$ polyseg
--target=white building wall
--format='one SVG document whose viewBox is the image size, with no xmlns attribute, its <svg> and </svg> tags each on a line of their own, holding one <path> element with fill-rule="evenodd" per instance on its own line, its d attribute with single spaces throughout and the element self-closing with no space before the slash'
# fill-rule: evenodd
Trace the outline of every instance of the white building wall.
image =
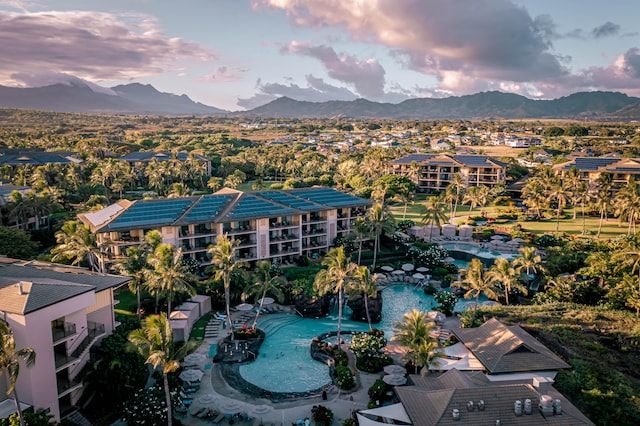
<svg viewBox="0 0 640 426">
<path fill-rule="evenodd" d="M 66 322 L 76 324 L 77 336 L 87 327 L 85 308 L 95 303 L 95 296 L 93 292 L 88 292 L 24 316 L 15 314 L 5 314 L 5 318 L 13 330 L 17 348 L 32 347 L 36 352 L 36 362 L 30 367 L 22 367 L 16 388 L 21 400 L 37 408 L 49 409 L 55 420 L 60 421 L 55 361 L 53 346 L 52 321 L 64 317 Z M 75 344 L 75 338 L 66 344 L 71 345 Z"/>
</svg>

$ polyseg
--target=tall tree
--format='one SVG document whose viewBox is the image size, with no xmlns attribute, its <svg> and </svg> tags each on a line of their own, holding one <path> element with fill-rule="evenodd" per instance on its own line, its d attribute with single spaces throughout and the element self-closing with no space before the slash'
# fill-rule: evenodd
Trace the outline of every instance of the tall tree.
<svg viewBox="0 0 640 426">
<path fill-rule="evenodd" d="M 551 181 L 550 185 L 549 196 L 549 201 L 555 201 L 556 205 L 556 234 L 559 230 L 559 226 L 560 216 L 562 212 L 563 208 L 568 202 L 571 196 L 571 188 L 568 186 L 569 182 L 561 177 L 557 177 Z"/>
<path fill-rule="evenodd" d="M 110 243 L 99 243 L 96 234 L 92 233 L 88 227 L 79 221 L 67 221 L 62 227 L 60 231 L 55 234 L 58 245 L 51 250 L 53 262 L 64 258 L 72 260 L 72 265 L 79 264 L 86 259 L 92 270 L 104 273 L 105 269 L 104 261 L 105 255 L 104 250 Z"/>
<path fill-rule="evenodd" d="M 158 295 L 163 294 L 167 300 L 167 316 L 171 315 L 172 303 L 177 293 L 186 293 L 193 297 L 196 293 L 195 289 L 189 284 L 193 277 L 187 270 L 182 261 L 182 248 L 177 248 L 172 244 L 168 244 L 162 243 L 157 246 L 153 252 L 149 254 L 148 259 L 149 264 L 153 269 L 149 270 L 148 277 L 148 286 Z"/>
<path fill-rule="evenodd" d="M 515 269 L 507 259 L 503 258 L 497 258 L 494 263 L 494 264 L 486 274 L 494 286 L 499 284 L 503 287 L 505 295 L 506 304 L 509 305 L 509 294 L 514 288 L 526 295 L 527 291 L 526 287 L 519 283 L 518 277 Z"/>
<path fill-rule="evenodd" d="M 354 274 L 353 279 L 349 287 L 349 296 L 353 297 L 357 295 L 362 295 L 366 314 L 369 331 L 372 331 L 371 317 L 369 311 L 369 297 L 377 297 L 377 287 L 376 283 L 377 279 L 377 274 L 371 274 L 369 269 L 365 266 L 359 266 Z"/>
<path fill-rule="evenodd" d="M 237 260 L 236 250 L 241 241 L 233 240 L 226 235 L 219 235 L 216 239 L 216 244 L 209 246 L 208 253 L 212 256 L 211 263 L 213 270 L 213 279 L 222 281 L 225 295 L 226 319 L 229 329 L 232 331 L 231 335 L 234 340 L 234 336 L 230 312 L 230 298 L 231 300 L 230 290 L 232 274 L 237 271 L 248 266 L 247 262 Z"/>
<path fill-rule="evenodd" d="M 170 387 L 167 375 L 176 371 L 180 366 L 179 360 L 183 358 L 195 348 L 193 343 L 187 342 L 179 348 L 174 345 L 172 329 L 166 315 L 163 313 L 159 315 L 154 315 L 147 317 L 142 328 L 134 330 L 128 336 L 129 341 L 140 355 L 145 359 L 145 363 L 151 365 L 154 369 L 159 370 L 162 376 L 165 395 L 165 402 L 167 410 L 167 425 L 172 426 L 173 422 Z"/>
<path fill-rule="evenodd" d="M 464 295 L 465 298 L 475 298 L 475 302 L 474 307 L 471 324 L 474 325 L 480 295 L 483 293 L 488 297 L 492 299 L 497 299 L 497 295 L 494 290 L 493 282 L 486 272 L 485 272 L 483 263 L 478 258 L 473 258 L 464 279 L 461 284 L 462 288 L 467 291 Z"/>
<path fill-rule="evenodd" d="M 23 415 L 17 392 L 15 388 L 19 375 L 20 365 L 20 361 L 24 361 L 26 366 L 30 366 L 35 362 L 36 356 L 35 350 L 29 347 L 16 350 L 13 332 L 7 321 L 0 319 L 0 366 L 2 373 L 10 383 L 7 392 L 7 396 L 13 394 L 13 398 L 16 408 L 21 426 L 25 426 Z"/>
<path fill-rule="evenodd" d="M 338 247 L 328 252 L 322 260 L 322 265 L 326 268 L 319 271 L 316 275 L 314 281 L 314 288 L 321 296 L 330 293 L 337 293 L 338 299 L 337 343 L 339 347 L 341 343 L 340 338 L 344 291 L 348 289 L 358 268 L 356 264 L 351 262 L 349 257 L 345 253 L 343 247 Z"/>
<path fill-rule="evenodd" d="M 352 226 L 352 230 L 358 243 L 358 255 L 357 264 L 360 265 L 361 263 L 361 258 L 363 241 L 368 238 L 371 231 L 371 225 L 367 218 L 361 217 L 357 217 L 354 222 Z"/>
<path fill-rule="evenodd" d="M 369 209 L 367 217 L 373 231 L 375 239 L 374 242 L 374 255 L 373 259 L 372 270 L 375 270 L 377 255 L 380 249 L 380 239 L 383 231 L 390 230 L 392 221 L 391 215 L 386 205 L 381 202 L 377 202 Z"/>
<path fill-rule="evenodd" d="M 464 177 L 459 173 L 455 173 L 447 189 L 451 188 L 451 191 L 454 197 L 454 204 L 453 209 L 451 213 L 451 219 L 453 219 L 456 215 L 459 202 L 462 200 L 465 192 L 466 185 L 466 181 Z"/>
<path fill-rule="evenodd" d="M 250 285 L 245 291 L 246 295 L 259 297 L 259 304 L 253 324 L 254 329 L 256 327 L 259 316 L 263 309 L 264 299 L 267 295 L 272 295 L 277 302 L 281 303 L 285 297 L 281 287 L 286 283 L 286 279 L 281 276 L 272 276 L 271 271 L 271 262 L 267 261 L 262 261 L 257 263 L 253 279 L 256 281 Z"/>
<path fill-rule="evenodd" d="M 423 214 L 422 221 L 426 225 L 433 225 L 437 227 L 439 232 L 441 224 L 446 223 L 446 217 L 444 205 L 440 197 L 438 196 L 430 196 L 426 201 L 425 205 L 424 203 L 422 214 Z M 431 228 L 429 231 L 429 240 L 431 243 L 432 235 Z"/>
<path fill-rule="evenodd" d="M 403 346 L 407 347 L 407 354 L 403 357 L 421 369 L 421 374 L 424 375 L 428 370 L 428 366 L 435 356 L 439 356 L 439 343 L 432 335 L 437 328 L 435 323 L 427 317 L 427 313 L 413 308 L 411 311 L 405 313 L 402 321 L 393 323 L 394 335 L 391 340 L 399 342 Z"/>
<path fill-rule="evenodd" d="M 607 219 L 611 198 L 611 194 L 613 187 L 613 177 L 611 173 L 605 171 L 601 173 L 596 182 L 597 188 L 597 192 L 595 198 L 595 203 L 600 213 L 600 219 L 597 236 L 600 236 L 604 220 Z"/>
<path fill-rule="evenodd" d="M 526 282 L 529 283 L 531 273 L 539 273 L 544 270 L 541 258 L 537 253 L 536 247 L 525 247 L 520 249 L 520 255 L 512 260 L 512 266 L 514 267 L 517 274 L 522 274 L 523 270 L 526 272 Z"/>
</svg>

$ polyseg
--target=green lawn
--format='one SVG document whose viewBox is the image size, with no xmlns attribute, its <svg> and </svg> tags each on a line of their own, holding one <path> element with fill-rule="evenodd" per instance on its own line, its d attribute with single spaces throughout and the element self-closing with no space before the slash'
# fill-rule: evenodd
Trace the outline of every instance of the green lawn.
<svg viewBox="0 0 640 426">
<path fill-rule="evenodd" d="M 510 227 L 518 223 L 522 226 L 524 231 L 536 234 L 541 234 L 549 232 L 555 232 L 556 226 L 556 220 L 551 218 L 539 221 L 511 222 L 505 224 L 500 224 L 500 226 Z M 573 213 L 573 209 L 565 209 L 566 218 L 560 219 L 559 232 L 564 232 L 568 234 L 582 234 L 583 227 L 581 215 L 579 211 L 576 220 L 572 219 Z M 626 235 L 627 231 L 626 223 L 621 225 L 617 219 L 609 219 L 604 221 L 600 235 L 602 239 L 613 238 L 622 235 Z M 422 215 L 423 204 L 419 202 L 407 206 L 406 219 L 415 221 L 419 226 L 422 222 Z M 596 234 L 600 223 L 599 217 L 585 217 L 585 229 L 590 233 Z M 495 217 L 499 212 L 503 212 L 509 208 L 505 206 L 491 206 L 481 209 L 487 213 L 488 217 Z M 389 207 L 395 219 L 399 221 L 403 218 L 404 205 L 400 204 L 394 204 Z M 456 217 L 464 217 L 468 215 L 469 211 L 469 205 L 458 206 Z M 476 207 L 472 213 L 473 217 L 479 215 L 480 209 Z M 450 213 L 447 207 L 446 212 L 448 218 Z M 546 217 L 550 217 L 553 213 L 549 212 Z"/>
</svg>

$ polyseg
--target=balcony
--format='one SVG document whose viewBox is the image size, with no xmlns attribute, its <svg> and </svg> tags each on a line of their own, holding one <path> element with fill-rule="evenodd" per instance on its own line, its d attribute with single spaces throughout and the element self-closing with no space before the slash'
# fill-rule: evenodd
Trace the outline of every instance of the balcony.
<svg viewBox="0 0 640 426">
<path fill-rule="evenodd" d="M 57 379 L 57 389 L 59 398 L 83 387 L 82 380 L 77 379 L 73 380 L 63 379 Z"/>
<path fill-rule="evenodd" d="M 66 322 L 60 326 L 52 327 L 53 344 L 55 345 L 75 335 L 76 335 L 76 325 L 73 323 L 66 323 Z"/>
</svg>

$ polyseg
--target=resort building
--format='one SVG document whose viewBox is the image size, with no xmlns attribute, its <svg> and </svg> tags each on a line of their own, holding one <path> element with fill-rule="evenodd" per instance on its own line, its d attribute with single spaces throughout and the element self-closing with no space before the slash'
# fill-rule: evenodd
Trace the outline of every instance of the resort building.
<svg viewBox="0 0 640 426">
<path fill-rule="evenodd" d="M 451 330 L 460 342 L 444 349 L 446 357 L 439 360 L 430 366 L 431 374 L 410 376 L 411 386 L 396 386 L 394 390 L 400 403 L 356 412 L 360 426 L 374 426 L 386 424 L 409 424 L 416 426 L 453 425 L 457 424 L 490 425 L 594 425 L 591 421 L 552 386 L 557 370 L 571 367 L 521 328 L 517 326 L 506 326 L 494 318 L 475 328 L 462 328 Z M 442 374 L 432 373 L 438 369 Z"/>
<path fill-rule="evenodd" d="M 168 161 L 176 161 L 182 163 L 190 161 L 194 162 L 199 165 L 204 175 L 211 176 L 211 160 L 204 156 L 197 154 L 192 154 L 185 152 L 180 152 L 174 153 L 163 151 L 159 152 L 132 152 L 117 159 L 120 161 L 125 161 L 130 164 L 130 165 L 135 172 L 142 174 L 146 165 L 153 161 L 163 162 Z"/>
<path fill-rule="evenodd" d="M 336 237 L 349 234 L 352 220 L 365 214 L 370 201 L 324 187 L 246 193 L 226 188 L 215 193 L 191 197 L 130 201 L 123 200 L 101 210 L 77 216 L 97 234 L 101 243 L 109 242 L 109 263 L 123 258 L 127 247 L 141 243 L 146 232 L 157 229 L 161 234 L 165 243 L 170 243 L 183 250 L 183 254 L 196 260 L 203 266 L 210 264 L 207 248 L 214 243 L 217 236 L 226 234 L 239 241 L 238 252 L 239 259 L 246 261 L 269 260 L 285 264 L 293 263 L 300 255 L 317 258 L 331 249 Z"/>
<path fill-rule="evenodd" d="M 443 191 L 452 181 L 456 174 L 460 174 L 463 178 L 467 187 L 482 185 L 492 187 L 505 183 L 506 173 L 506 164 L 488 156 L 478 155 L 417 154 L 412 154 L 392 161 L 392 169 L 394 174 L 410 175 L 412 167 L 417 167 L 417 190 L 421 192 L 433 193 Z"/>
<path fill-rule="evenodd" d="M 640 158 L 624 158 L 604 156 L 602 157 L 579 157 L 565 163 L 554 165 L 553 168 L 556 173 L 562 175 L 566 174 L 571 168 L 576 168 L 579 173 L 580 178 L 594 191 L 597 187 L 597 182 L 603 172 L 609 172 L 612 176 L 613 187 L 614 191 L 626 186 L 631 179 L 640 180 Z"/>
<path fill-rule="evenodd" d="M 12 166 L 15 171 L 17 167 L 26 166 L 41 166 L 47 164 L 59 164 L 63 165 L 76 164 L 84 163 L 82 159 L 78 158 L 77 153 L 60 151 L 52 152 L 33 149 L 2 149 L 0 152 L 0 166 Z"/>
<path fill-rule="evenodd" d="M 129 277 L 99 274 L 80 268 L 35 261 L 30 262 L 0 257 L 0 313 L 12 329 L 17 349 L 29 347 L 35 349 L 36 361 L 31 367 L 21 366 L 16 388 L 21 403 L 25 408 L 44 409 L 50 413 L 56 421 L 73 410 L 82 393 L 84 368 L 90 358 L 90 349 L 103 338 L 111 333 L 117 325 L 114 315 L 114 290 L 128 282 Z M 14 401 L 10 398 L 0 402 L 0 417 L 5 418 L 15 411 Z M 8 380 L 0 380 L 0 394 L 6 395 Z"/>
</svg>

